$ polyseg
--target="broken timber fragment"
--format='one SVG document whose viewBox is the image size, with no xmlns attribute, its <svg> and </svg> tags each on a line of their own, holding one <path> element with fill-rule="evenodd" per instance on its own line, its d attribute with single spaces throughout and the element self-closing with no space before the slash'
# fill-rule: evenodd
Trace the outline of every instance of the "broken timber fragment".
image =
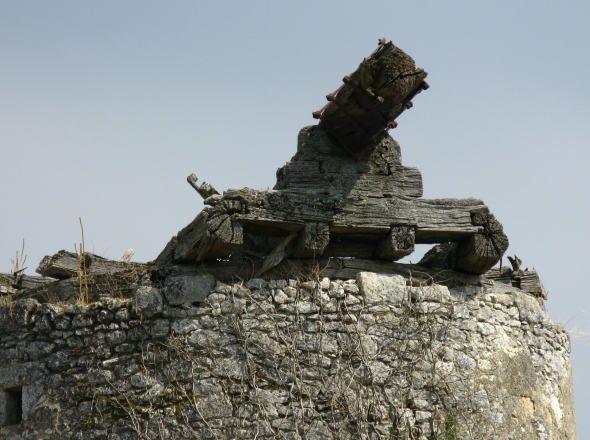
<svg viewBox="0 0 590 440">
<path fill-rule="evenodd" d="M 531 270 L 512 269 L 507 267 L 504 267 L 500 269 L 492 269 L 484 275 L 485 277 L 492 280 L 497 283 L 508 284 L 538 298 L 547 299 L 548 293 L 545 289 L 538 274 L 535 269 Z M 523 262 L 518 258 L 519 264 Z"/>
<path fill-rule="evenodd" d="M 131 248 L 130 248 L 120 257 L 118 261 L 121 262 L 130 262 L 132 258 L 135 253 L 135 250 Z"/>
<path fill-rule="evenodd" d="M 187 176 L 187 181 L 199 194 L 205 200 L 214 195 L 219 195 L 219 193 L 213 186 L 206 182 L 200 185 L 197 184 L 198 177 L 194 173 Z"/>
<path fill-rule="evenodd" d="M 116 261 L 112 260 L 90 253 L 85 253 L 81 256 L 75 253 L 62 250 L 51 256 L 45 256 L 40 263 L 36 271 L 44 277 L 49 277 L 57 279 L 65 279 L 79 276 L 81 258 L 84 258 L 84 266 L 88 275 L 99 275 L 122 272 L 128 270 L 141 268 L 145 268 L 145 264 Z"/>
<path fill-rule="evenodd" d="M 11 274 L 4 273 L 0 273 L 0 295 L 16 293 L 18 291 L 32 289 L 54 281 L 54 279 L 38 276 L 33 276 L 25 275 L 23 272 L 19 271 Z"/>
<path fill-rule="evenodd" d="M 409 255 L 414 251 L 415 237 L 415 227 L 411 226 L 393 226 L 387 237 L 378 244 L 376 251 L 377 256 L 381 259 L 390 260 L 394 261 Z"/>
<path fill-rule="evenodd" d="M 174 254 L 173 261 L 177 262 L 188 261 L 200 261 L 208 259 L 226 258 L 238 247 L 243 243 L 243 236 L 242 225 L 233 221 L 232 217 L 224 212 L 215 211 L 211 208 L 206 208 L 186 227 L 179 233 L 176 239 L 177 243 L 173 252 Z"/>
<path fill-rule="evenodd" d="M 435 247 L 425 254 L 419 264 L 427 267 L 458 270 L 476 274 L 483 274 L 489 271 L 500 259 L 508 247 L 508 237 L 504 234 L 502 226 L 491 213 L 474 213 L 473 218 L 473 225 L 481 227 L 481 230 L 455 243 L 444 243 Z"/>
<path fill-rule="evenodd" d="M 456 269 L 462 270 L 470 273 L 483 274 L 490 270 L 500 259 L 509 246 L 508 237 L 504 234 L 502 226 L 491 213 L 476 213 L 473 217 L 473 225 L 482 226 L 483 230 L 459 242 L 457 250 L 457 254 Z"/>
<path fill-rule="evenodd" d="M 524 270 L 520 276 L 520 289 L 532 295 L 543 299 L 547 299 L 548 293 L 545 289 L 543 285 L 537 272 L 533 268 L 533 270 Z"/>
<path fill-rule="evenodd" d="M 508 259 L 512 265 L 513 271 L 519 271 L 522 263 L 522 260 L 515 255 L 513 259 L 511 256 L 508 256 Z"/>
<path fill-rule="evenodd" d="M 330 240 L 329 227 L 329 223 L 313 222 L 306 222 L 302 231 L 299 233 L 296 245 L 293 255 L 300 258 L 315 258 L 321 256 L 328 245 Z"/>
<path fill-rule="evenodd" d="M 264 260 L 263 266 L 256 272 L 254 273 L 254 277 L 258 277 L 267 271 L 276 266 L 284 260 L 287 256 L 286 248 L 297 235 L 296 233 L 292 232 L 278 244 L 278 245 Z"/>
</svg>

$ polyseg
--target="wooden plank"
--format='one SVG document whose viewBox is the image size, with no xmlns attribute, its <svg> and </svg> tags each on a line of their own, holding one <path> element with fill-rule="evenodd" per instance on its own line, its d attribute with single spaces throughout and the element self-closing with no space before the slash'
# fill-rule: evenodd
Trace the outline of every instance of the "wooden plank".
<svg viewBox="0 0 590 440">
<path fill-rule="evenodd" d="M 45 256 L 35 271 L 45 277 L 49 277 L 57 279 L 64 279 L 73 277 L 77 277 L 79 272 L 80 258 L 78 254 L 63 250 L 51 256 Z M 147 265 L 140 263 L 135 263 L 115 261 L 90 253 L 84 253 L 84 259 L 87 275 L 93 275 L 110 274 L 135 269 L 145 269 Z"/>
<path fill-rule="evenodd" d="M 329 229 L 330 225 L 328 223 L 310 222 L 306 222 L 303 230 L 299 233 L 293 254 L 295 257 L 302 258 L 315 258 L 321 256 L 329 243 L 330 237 Z"/>
<path fill-rule="evenodd" d="M 243 228 L 240 222 L 235 222 L 233 217 L 222 211 L 217 211 L 213 209 L 204 209 L 191 223 L 178 234 L 177 243 L 174 252 L 174 262 L 193 261 L 201 261 L 205 259 L 225 258 L 243 243 Z"/>
<path fill-rule="evenodd" d="M 533 269 L 534 270 L 528 270 L 522 271 L 522 274 L 520 276 L 520 289 L 536 297 L 547 299 L 548 293 L 544 287 L 537 272 Z"/>
<path fill-rule="evenodd" d="M 493 268 L 486 272 L 485 277 L 495 282 L 505 284 L 512 285 L 511 275 L 511 271 L 509 267 L 505 266 L 501 268 Z"/>
<path fill-rule="evenodd" d="M 472 273 L 484 274 L 497 264 L 507 249 L 509 244 L 507 236 L 504 234 L 502 225 L 495 218 L 491 213 L 482 214 L 478 213 L 473 216 L 473 223 L 482 226 L 483 230 L 481 233 L 474 234 L 458 243 L 456 254 L 457 255 L 455 268 L 461 270 Z"/>
<path fill-rule="evenodd" d="M 519 269 L 513 270 L 506 266 L 501 269 L 492 269 L 485 274 L 486 278 L 493 280 L 498 283 L 506 284 L 520 289 L 538 298 L 547 299 L 548 293 L 544 287 L 538 274 L 535 269 L 529 270 L 521 270 Z"/>
<path fill-rule="evenodd" d="M 173 236 L 171 239 L 153 262 L 154 266 L 162 267 L 174 264 L 174 255 L 175 249 L 178 245 L 178 241 L 177 236 Z"/>
<path fill-rule="evenodd" d="M 410 254 L 414 251 L 415 237 L 415 227 L 411 226 L 393 226 L 389 234 L 377 246 L 376 251 L 376 255 L 381 259 L 394 261 L 402 258 Z"/>
<path fill-rule="evenodd" d="M 29 276 L 21 272 L 16 274 L 0 273 L 0 294 L 16 293 L 18 291 L 32 289 L 41 286 L 50 282 L 56 281 L 52 278 L 37 276 Z"/>
<path fill-rule="evenodd" d="M 287 253 L 286 249 L 290 244 L 297 236 L 298 234 L 292 231 L 289 235 L 282 240 L 280 242 L 274 250 L 268 256 L 264 258 L 263 262 L 262 267 L 255 272 L 253 276 L 258 277 L 269 270 L 273 268 L 283 261 L 283 259 L 287 257 Z"/>
<path fill-rule="evenodd" d="M 453 270 L 456 265 L 456 253 L 458 244 L 453 242 L 447 242 L 436 245 L 424 254 L 422 258 L 418 263 L 419 265 L 430 268 L 449 270 Z"/>
<path fill-rule="evenodd" d="M 283 225 L 286 231 L 295 229 L 307 221 L 316 222 L 331 222 L 330 230 L 342 233 L 353 233 L 355 228 L 373 228 L 380 233 L 387 231 L 394 225 L 416 225 L 416 243 L 438 243 L 446 241 L 457 241 L 469 235 L 479 232 L 483 228 L 472 224 L 471 219 L 472 212 L 487 211 L 487 207 L 479 200 L 470 198 L 466 199 L 413 199 L 394 196 L 386 198 L 367 198 L 343 199 L 331 194 L 323 194 L 317 191 L 290 190 L 278 191 L 273 190 L 261 191 L 254 196 L 248 191 L 230 190 L 225 193 L 225 197 L 239 197 L 247 207 L 248 214 L 238 215 L 237 220 L 247 223 L 263 223 L 267 222 L 273 226 Z"/>
</svg>

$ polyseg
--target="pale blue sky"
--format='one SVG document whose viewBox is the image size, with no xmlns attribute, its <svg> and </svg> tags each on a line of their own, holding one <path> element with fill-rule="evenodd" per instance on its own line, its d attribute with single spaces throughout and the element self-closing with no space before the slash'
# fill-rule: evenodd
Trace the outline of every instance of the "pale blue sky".
<svg viewBox="0 0 590 440">
<path fill-rule="evenodd" d="M 173 234 L 190 222 L 202 208 L 201 199 L 184 179 L 193 172 L 222 191 L 232 187 L 272 188 L 276 170 L 293 156 L 300 127 L 315 123 L 310 114 L 324 105 L 326 95 L 372 51 L 381 36 L 393 41 L 428 71 L 431 88 L 414 99 L 414 108 L 401 116 L 392 135 L 401 145 L 405 165 L 417 166 L 423 174 L 425 197 L 475 197 L 483 199 L 503 224 L 511 243 L 508 253 L 522 257 L 525 266 L 537 268 L 550 295 L 547 305 L 554 320 L 590 330 L 590 296 L 587 292 L 589 193 L 590 133 L 590 4 L 586 1 L 405 2 L 391 1 L 340 2 L 232 1 L 0 1 L 0 187 L 3 199 L 0 238 L 0 271 L 10 271 L 10 260 L 25 237 L 28 271 L 31 275 L 42 257 L 80 242 L 78 218 L 83 218 L 87 250 L 116 259 L 129 247 L 136 249 L 136 262 L 154 259 Z M 572 353 L 580 439 L 590 438 L 590 420 L 584 416 L 590 406 L 590 347 L 574 340 Z"/>
</svg>

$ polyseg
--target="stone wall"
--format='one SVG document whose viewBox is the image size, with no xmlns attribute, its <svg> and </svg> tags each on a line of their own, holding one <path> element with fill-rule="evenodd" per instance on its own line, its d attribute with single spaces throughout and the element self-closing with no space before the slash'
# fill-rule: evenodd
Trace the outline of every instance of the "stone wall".
<svg viewBox="0 0 590 440">
<path fill-rule="evenodd" d="M 422 286 L 401 276 L 360 272 L 355 279 L 342 280 L 323 278 L 254 280 L 225 284 L 205 275 L 171 275 L 156 285 L 139 286 L 133 298 L 117 298 L 117 291 L 91 304 L 51 304 L 28 298 L 0 307 L 0 439 L 108 439 L 165 438 L 257 439 L 266 438 L 303 439 L 576 439 L 568 336 L 562 326 L 552 322 L 537 298 L 505 285 L 447 287 L 443 285 Z"/>
</svg>

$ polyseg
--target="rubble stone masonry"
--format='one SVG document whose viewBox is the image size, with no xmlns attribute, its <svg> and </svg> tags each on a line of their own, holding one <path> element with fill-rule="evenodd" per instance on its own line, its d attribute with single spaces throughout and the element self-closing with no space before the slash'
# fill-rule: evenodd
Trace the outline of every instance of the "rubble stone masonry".
<svg viewBox="0 0 590 440">
<path fill-rule="evenodd" d="M 206 275 L 172 275 L 158 284 L 140 286 L 132 298 L 117 298 L 117 291 L 91 304 L 53 304 L 25 298 L 0 307 L 0 439 L 133 439 L 143 438 L 265 439 L 491 439 L 512 440 L 576 439 L 569 336 L 561 325 L 552 322 L 539 300 L 515 288 L 495 286 L 421 286 L 402 276 L 360 272 L 355 279 L 254 279 L 227 284 Z"/>
</svg>

